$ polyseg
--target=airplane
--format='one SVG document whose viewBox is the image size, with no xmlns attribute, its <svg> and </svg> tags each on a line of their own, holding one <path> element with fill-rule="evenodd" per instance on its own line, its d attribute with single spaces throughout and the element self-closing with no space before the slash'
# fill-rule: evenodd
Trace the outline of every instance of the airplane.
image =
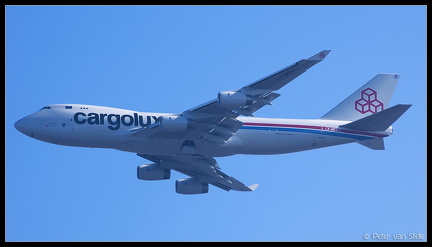
<svg viewBox="0 0 432 247">
<path fill-rule="evenodd" d="M 284 68 L 239 89 L 219 92 L 217 98 L 203 104 L 179 113 L 153 113 L 82 104 L 56 104 L 45 106 L 40 110 L 17 121 L 14 126 L 19 131 L 28 136 L 41 141 L 60 145 L 80 147 L 107 148 L 134 153 L 153 163 L 137 166 L 137 178 L 141 180 L 162 180 L 170 178 L 172 170 L 185 174 L 187 178 L 175 180 L 175 192 L 182 194 L 202 194 L 208 192 L 210 184 L 226 191 L 254 191 L 259 184 L 246 185 L 221 171 L 220 167 L 215 158 L 240 154 L 269 155 L 290 153 L 356 142 L 373 150 L 384 150 L 383 138 L 390 136 L 393 132 L 392 124 L 412 106 L 407 104 L 400 104 L 390 107 L 388 105 L 400 76 L 399 74 L 378 74 L 335 107 L 318 119 L 291 119 L 259 118 L 254 116 L 255 112 L 264 106 L 269 105 L 281 95 L 275 92 L 327 57 L 331 50 L 324 50 L 306 59 L 302 59 Z"/>
</svg>

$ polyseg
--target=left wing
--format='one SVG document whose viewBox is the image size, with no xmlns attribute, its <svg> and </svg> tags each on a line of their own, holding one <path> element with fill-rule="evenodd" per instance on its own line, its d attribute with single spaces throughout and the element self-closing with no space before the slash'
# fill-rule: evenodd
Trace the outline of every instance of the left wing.
<svg viewBox="0 0 432 247">
<path fill-rule="evenodd" d="M 138 135 L 143 135 L 149 137 L 165 138 L 166 137 L 184 138 L 188 140 L 195 140 L 204 139 L 214 143 L 222 145 L 226 143 L 231 136 L 242 126 L 242 122 L 236 119 L 239 115 L 254 116 L 254 112 L 266 105 L 272 105 L 272 101 L 280 96 L 276 91 L 284 86 L 313 66 L 323 60 L 331 50 L 324 50 L 307 59 L 303 59 L 291 65 L 237 90 L 226 91 L 218 93 L 218 98 L 178 114 L 173 115 L 171 119 L 162 119 L 154 124 L 143 128 L 133 130 L 131 134 Z M 172 126 L 176 125 L 180 128 L 167 128 L 168 125 Z M 194 123 L 192 128 L 192 124 L 186 123 Z"/>
<path fill-rule="evenodd" d="M 218 144 L 224 144 L 242 125 L 234 124 L 229 123 L 240 115 L 250 116 L 254 116 L 254 112 L 266 105 L 271 105 L 273 100 L 281 95 L 275 92 L 302 74 L 308 69 L 321 61 L 326 57 L 330 50 L 324 50 L 307 59 L 303 59 L 270 75 L 248 85 L 240 89 L 222 92 L 218 93 L 218 98 L 197 107 L 190 109 L 182 114 L 190 119 L 198 119 L 205 118 L 208 124 L 206 129 L 202 129 L 201 137 Z M 225 131 L 221 131 L 213 126 L 222 127 Z"/>
</svg>

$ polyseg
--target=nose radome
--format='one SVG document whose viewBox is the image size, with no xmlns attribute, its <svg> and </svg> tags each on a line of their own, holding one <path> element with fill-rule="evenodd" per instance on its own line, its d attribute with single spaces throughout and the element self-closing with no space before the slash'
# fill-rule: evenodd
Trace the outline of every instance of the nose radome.
<svg viewBox="0 0 432 247">
<path fill-rule="evenodd" d="M 15 122 L 14 126 L 17 130 L 26 135 L 31 136 L 31 127 L 28 119 L 26 118 L 28 117 L 25 117 Z"/>
<path fill-rule="evenodd" d="M 24 121 L 25 120 L 21 119 L 17 121 L 16 121 L 14 125 L 14 126 L 18 131 L 23 132 L 24 126 Z"/>
</svg>

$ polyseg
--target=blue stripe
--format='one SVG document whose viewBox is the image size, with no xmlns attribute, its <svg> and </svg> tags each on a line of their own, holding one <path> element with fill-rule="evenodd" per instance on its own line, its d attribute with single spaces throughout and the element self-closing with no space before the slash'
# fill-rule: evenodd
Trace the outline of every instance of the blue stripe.
<svg viewBox="0 0 432 247">
<path fill-rule="evenodd" d="M 248 126 L 242 126 L 241 129 L 250 130 L 256 130 L 277 131 L 294 132 L 303 133 L 316 134 L 332 136 L 346 138 L 354 139 L 360 141 L 372 139 L 374 139 L 373 137 L 360 135 L 345 133 L 339 132 L 335 132 L 320 130 L 311 129 L 293 128 L 286 128 L 270 127 Z"/>
</svg>

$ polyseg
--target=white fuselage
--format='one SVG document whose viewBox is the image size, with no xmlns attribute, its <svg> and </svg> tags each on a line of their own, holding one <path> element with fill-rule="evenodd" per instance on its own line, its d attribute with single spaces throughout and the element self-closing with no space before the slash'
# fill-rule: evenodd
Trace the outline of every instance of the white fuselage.
<svg viewBox="0 0 432 247">
<path fill-rule="evenodd" d="M 82 147 L 109 148 L 136 153 L 159 155 L 178 155 L 183 143 L 187 138 L 178 136 L 175 132 L 167 132 L 164 138 L 148 137 L 133 134 L 134 130 L 141 129 L 157 122 L 159 117 L 167 114 L 142 112 L 106 107 L 88 105 L 68 104 L 49 105 L 18 121 L 15 125 L 18 130 L 29 136 L 42 141 L 61 145 Z M 356 131 L 339 128 L 339 125 L 348 123 L 347 121 L 325 120 L 320 119 L 304 120 L 245 117 L 240 117 L 237 119 L 243 122 L 243 126 L 223 145 L 219 145 L 204 139 L 195 143 L 196 153 L 205 156 L 214 157 L 227 156 L 237 154 L 278 154 L 295 152 L 360 141 L 384 137 L 391 135 L 391 129 L 379 132 L 370 132 Z"/>
</svg>

